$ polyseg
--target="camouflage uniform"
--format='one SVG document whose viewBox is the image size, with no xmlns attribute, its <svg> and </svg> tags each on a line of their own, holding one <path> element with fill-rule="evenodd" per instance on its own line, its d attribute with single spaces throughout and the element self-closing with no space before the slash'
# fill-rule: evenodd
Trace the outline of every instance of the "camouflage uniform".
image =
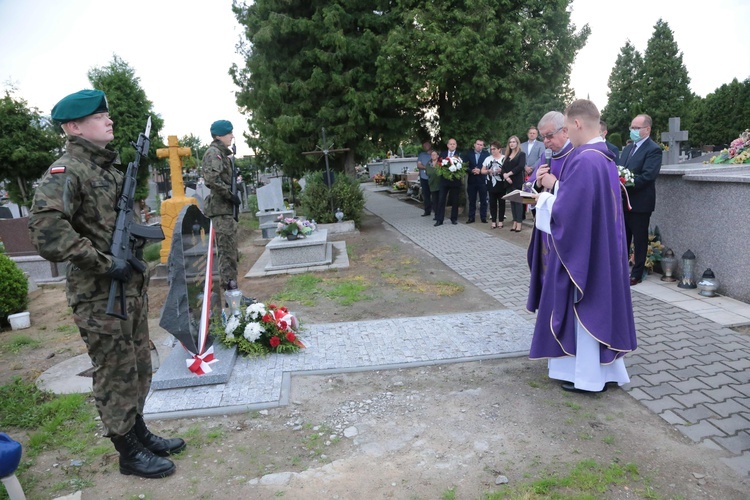
<svg viewBox="0 0 750 500">
<path fill-rule="evenodd" d="M 116 218 L 116 204 L 122 188 L 124 175 L 114 167 L 119 161 L 117 154 L 79 137 L 69 137 L 64 155 L 53 163 L 43 177 L 35 193 L 29 221 L 30 235 L 41 256 L 53 262 L 68 262 L 66 291 L 68 301 L 94 367 L 93 391 L 106 436 L 124 435 L 134 426 L 136 414 L 142 414 L 152 375 L 147 317 L 147 289 L 149 274 L 134 273 L 126 288 L 128 320 L 120 320 L 105 314 L 111 279 L 105 275 L 112 265 L 110 249 Z"/>
<path fill-rule="evenodd" d="M 212 191 L 205 202 L 205 214 L 211 218 L 215 231 L 219 263 L 219 270 L 221 281 L 221 285 L 225 290 L 230 280 L 237 280 L 237 269 L 238 255 L 237 232 L 238 225 L 233 216 L 234 206 L 231 189 L 233 172 L 230 157 L 232 151 L 218 139 L 213 141 L 204 155 L 202 164 L 206 186 Z"/>
</svg>

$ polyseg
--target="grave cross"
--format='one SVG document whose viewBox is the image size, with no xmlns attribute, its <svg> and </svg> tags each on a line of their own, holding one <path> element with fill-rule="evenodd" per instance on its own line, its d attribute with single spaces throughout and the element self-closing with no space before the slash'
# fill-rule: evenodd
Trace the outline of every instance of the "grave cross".
<svg viewBox="0 0 750 500">
<path fill-rule="evenodd" d="M 332 149 L 329 148 L 334 144 L 327 145 L 325 133 L 325 128 L 322 128 L 322 147 L 318 147 L 315 151 L 305 152 L 301 153 L 304 155 L 323 155 L 325 159 L 326 171 L 326 184 L 329 188 L 329 198 L 331 206 L 331 213 L 334 213 L 335 209 L 333 207 L 333 200 L 330 194 L 330 190 L 332 186 L 329 164 L 329 153 L 350 151 L 350 148 Z"/>
<path fill-rule="evenodd" d="M 669 120 L 669 127 L 668 132 L 663 132 L 661 135 L 661 141 L 667 143 L 669 150 L 665 152 L 663 162 L 665 164 L 670 165 L 679 163 L 680 144 L 688 140 L 688 131 L 680 131 L 680 117 L 671 117 Z"/>
</svg>

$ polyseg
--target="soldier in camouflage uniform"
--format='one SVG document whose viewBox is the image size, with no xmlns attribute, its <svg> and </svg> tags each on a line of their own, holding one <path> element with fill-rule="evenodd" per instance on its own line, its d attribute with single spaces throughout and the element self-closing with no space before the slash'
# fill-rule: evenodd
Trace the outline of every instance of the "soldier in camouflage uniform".
<svg viewBox="0 0 750 500">
<path fill-rule="evenodd" d="M 84 90 L 65 97 L 52 109 L 52 118 L 61 123 L 67 137 L 66 152 L 49 167 L 36 190 L 29 220 L 30 235 L 41 256 L 53 262 L 68 261 L 66 289 L 67 299 L 94 367 L 93 392 L 104 431 L 120 454 L 120 472 L 145 477 L 164 477 L 176 471 L 173 462 L 163 457 L 185 448 L 183 439 L 165 439 L 151 434 L 142 418 L 145 400 L 150 387 L 152 370 L 149 344 L 147 288 L 150 273 L 136 273 L 127 261 L 112 257 L 110 250 L 117 212 L 116 207 L 125 176 L 114 166 L 119 165 L 118 154 L 104 148 L 114 137 L 105 94 L 97 90 Z M 126 283 L 127 321 L 105 315 L 109 290 L 112 278 Z"/>
<path fill-rule="evenodd" d="M 236 288 L 238 253 L 237 234 L 238 224 L 234 217 L 234 207 L 240 205 L 241 201 L 237 194 L 232 192 L 232 178 L 234 174 L 230 156 L 232 152 L 229 148 L 234 138 L 232 124 L 226 120 L 218 120 L 212 124 L 210 129 L 213 141 L 204 155 L 202 163 L 204 177 L 206 185 L 211 191 L 205 202 L 205 215 L 211 218 L 216 237 L 221 285 L 224 290 Z"/>
</svg>

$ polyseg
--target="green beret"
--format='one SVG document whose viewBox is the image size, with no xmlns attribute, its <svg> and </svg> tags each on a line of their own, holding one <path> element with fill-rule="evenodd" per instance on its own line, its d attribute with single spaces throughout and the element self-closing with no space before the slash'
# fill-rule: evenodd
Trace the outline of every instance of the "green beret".
<svg viewBox="0 0 750 500">
<path fill-rule="evenodd" d="M 59 101 L 52 109 L 51 118 L 57 122 L 64 123 L 82 118 L 94 114 L 104 112 L 108 112 L 108 105 L 105 93 L 100 90 L 83 90 L 69 95 Z"/>
<path fill-rule="evenodd" d="M 233 127 L 230 121 L 224 120 L 219 120 L 214 122 L 211 126 L 210 131 L 212 136 L 223 136 L 228 134 L 233 131 Z"/>
</svg>

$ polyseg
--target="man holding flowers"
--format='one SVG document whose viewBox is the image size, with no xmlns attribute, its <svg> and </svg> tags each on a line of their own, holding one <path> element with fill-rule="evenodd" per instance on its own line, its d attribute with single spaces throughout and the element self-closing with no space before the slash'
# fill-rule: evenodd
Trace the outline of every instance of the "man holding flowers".
<svg viewBox="0 0 750 500">
<path fill-rule="evenodd" d="M 457 142 L 455 138 L 450 138 L 447 143 L 447 150 L 440 155 L 441 159 L 437 173 L 441 177 L 439 201 L 435 211 L 436 217 L 436 222 L 433 226 L 441 226 L 444 220 L 446 207 L 446 203 L 450 201 L 451 207 L 451 213 L 450 218 L 453 225 L 457 224 L 459 196 L 462 185 L 462 179 L 464 175 L 463 162 L 457 150 Z"/>
</svg>

